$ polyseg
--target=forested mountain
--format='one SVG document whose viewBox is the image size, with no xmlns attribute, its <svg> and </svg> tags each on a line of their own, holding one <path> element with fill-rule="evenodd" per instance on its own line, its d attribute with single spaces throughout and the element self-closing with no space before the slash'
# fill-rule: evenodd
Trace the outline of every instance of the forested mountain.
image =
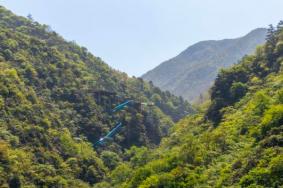
<svg viewBox="0 0 283 188">
<path fill-rule="evenodd" d="M 110 188 L 114 187 L 121 188 L 202 187 L 248 187 L 253 188 L 274 187 L 283 187 L 283 22 L 279 23 L 276 29 L 269 27 L 266 44 L 257 48 L 254 55 L 245 56 L 239 63 L 228 69 L 223 70 L 219 73 L 211 90 L 211 99 L 198 107 L 198 112 L 193 113 L 191 106 L 180 97 L 176 97 L 168 92 L 163 92 L 153 85 L 136 78 L 130 78 L 125 74 L 112 69 L 101 60 L 73 42 L 66 41 L 46 25 L 41 25 L 31 19 L 16 16 L 0 6 L 0 187 L 9 187 L 14 188 L 23 187 Z M 93 144 L 120 120 L 125 126 L 114 139 L 104 146 L 94 148 Z M 135 100 L 135 104 L 116 114 L 111 113 L 111 108 L 128 99 Z M 154 106 L 143 105 L 154 102 Z M 192 115 L 183 118 L 187 113 Z"/>
<path fill-rule="evenodd" d="M 204 104 L 198 114 L 184 118 L 173 127 L 169 137 L 163 139 L 158 149 L 133 148 L 125 153 L 126 161 L 122 163 L 108 175 L 107 181 L 98 184 L 94 187 L 139 187 L 146 188 L 169 187 L 197 187 L 201 188 L 208 187 L 240 187 L 259 188 L 270 187 L 277 188 L 283 186 L 283 21 L 278 24 L 277 29 L 269 27 L 266 45 L 257 48 L 256 53 L 243 58 L 240 63 L 219 73 L 211 92 L 211 102 Z"/>
<path fill-rule="evenodd" d="M 160 142 L 162 136 L 166 135 L 169 127 L 176 121 L 193 111 L 190 105 L 180 97 L 175 97 L 168 92 L 164 92 L 140 79 L 129 77 L 125 74 L 112 69 L 100 59 L 88 52 L 86 48 L 78 46 L 75 42 L 68 42 L 47 26 L 26 18 L 17 16 L 0 6 L 0 187 L 89 187 L 103 179 L 110 169 L 114 168 L 124 149 L 134 145 L 141 146 L 153 147 Z M 106 134 L 120 120 L 125 125 L 120 134 L 116 136 L 112 142 L 102 148 L 93 148 L 93 144 L 102 136 Z M 131 99 L 135 101 L 136 106 L 131 106 L 120 113 L 114 115 L 110 112 L 113 106 L 127 99 Z M 142 103 L 154 103 L 154 106 L 142 106 Z M 117 158 L 116 164 L 112 161 Z M 112 163 L 107 162 L 111 159 Z"/>
<path fill-rule="evenodd" d="M 154 85 L 158 86 L 163 90 L 167 90 L 178 96 L 183 96 L 186 100 L 192 101 L 196 99 L 211 87 L 215 79 L 220 68 L 228 67 L 235 63 L 245 55 L 253 52 L 257 45 L 264 43 L 266 35 L 266 29 L 260 28 L 250 32 L 250 33 L 243 37 L 235 39 L 228 39 L 217 41 L 213 40 L 200 42 L 191 46 L 175 57 L 161 64 L 152 70 L 143 75 L 142 78 L 148 81 L 152 81 Z"/>
</svg>

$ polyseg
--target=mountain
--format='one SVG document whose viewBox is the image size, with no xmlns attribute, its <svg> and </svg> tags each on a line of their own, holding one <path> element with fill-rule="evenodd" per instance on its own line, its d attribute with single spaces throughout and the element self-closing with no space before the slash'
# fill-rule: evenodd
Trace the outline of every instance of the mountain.
<svg viewBox="0 0 283 188">
<path fill-rule="evenodd" d="M 186 115 L 194 112 L 190 104 L 182 99 L 167 92 L 163 92 L 158 88 L 140 79 L 129 77 L 124 73 L 115 70 L 110 67 L 99 58 L 91 54 L 86 48 L 78 46 L 75 42 L 68 42 L 46 25 L 42 25 L 31 19 L 17 16 L 0 6 L 0 187 L 89 187 L 105 178 L 111 169 L 115 167 L 116 163 L 108 163 L 109 159 L 119 159 L 125 149 L 135 146 L 157 147 L 162 137 L 168 134 L 168 129 L 173 123 Z M 118 122 L 122 122 L 123 126 L 121 132 L 104 146 L 94 148 L 93 146 L 99 138 L 106 135 Z M 110 110 L 116 105 L 129 99 L 135 101 L 135 105 L 130 106 L 120 113 L 114 114 Z"/>
<path fill-rule="evenodd" d="M 158 148 L 152 149 L 133 147 L 125 153 L 125 161 L 119 165 L 109 174 L 105 181 L 95 185 L 95 188 L 102 187 L 108 188 L 113 187 L 125 187 L 130 188 L 141 187 L 145 188 L 170 187 L 190 188 L 197 187 L 235 187 L 260 188 L 269 187 L 275 188 L 283 186 L 283 21 L 281 21 L 275 30 L 272 26 L 268 31 L 267 41 L 265 45 L 259 47 L 254 55 L 245 56 L 239 63 L 227 69 L 222 70 L 217 77 L 211 91 L 211 100 L 199 107 L 200 111 L 195 115 L 186 117 L 173 126 L 168 137 L 164 138 Z"/>
<path fill-rule="evenodd" d="M 0 187 L 18 188 L 23 187 L 103 188 L 122 187 L 132 188 L 141 187 L 250 187 L 283 187 L 283 181 L 283 21 L 278 24 L 277 29 L 269 27 L 266 44 L 257 48 L 255 54 L 246 56 L 237 64 L 227 69 L 220 71 L 211 90 L 210 100 L 198 107 L 197 113 L 182 97 L 177 97 L 137 78 L 130 78 L 124 73 L 114 70 L 100 59 L 75 43 L 66 41 L 58 34 L 47 26 L 26 18 L 17 16 L 0 6 Z M 120 133 L 104 146 L 94 147 L 94 143 L 108 132 L 120 120 L 124 126 Z M 112 107 L 126 100 L 133 100 L 137 102 L 117 114 L 111 112 Z"/>
<path fill-rule="evenodd" d="M 244 37 L 233 39 L 227 39 L 218 41 L 212 40 L 200 42 L 191 46 L 175 57 L 162 63 L 152 70 L 143 75 L 142 78 L 148 81 L 152 81 L 154 85 L 158 86 L 163 90 L 167 90 L 176 95 L 181 96 L 190 101 L 194 101 L 211 87 L 216 77 L 219 70 L 224 67 L 228 67 L 235 63 L 245 55 L 253 52 L 257 46 L 264 43 L 266 35 L 266 29 L 260 28 L 252 31 Z"/>
</svg>

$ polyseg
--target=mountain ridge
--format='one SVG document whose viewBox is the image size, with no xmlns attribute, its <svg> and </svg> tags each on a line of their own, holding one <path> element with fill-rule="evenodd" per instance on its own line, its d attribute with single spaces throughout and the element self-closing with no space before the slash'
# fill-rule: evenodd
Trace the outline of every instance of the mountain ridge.
<svg viewBox="0 0 283 188">
<path fill-rule="evenodd" d="M 218 69 L 230 66 L 238 61 L 241 57 L 254 51 L 256 46 L 264 42 L 266 33 L 266 29 L 262 28 L 258 28 L 248 33 L 247 35 L 233 39 L 214 40 L 202 41 L 197 43 L 189 47 L 178 55 L 162 63 L 155 68 L 144 74 L 142 78 L 148 81 L 152 81 L 157 86 L 164 90 L 168 90 L 176 95 L 181 96 L 190 101 L 195 100 L 201 94 L 208 90 L 216 77 Z"/>
<path fill-rule="evenodd" d="M 133 148 L 127 152 L 129 158 L 119 165 L 103 182 L 96 184 L 94 188 L 111 187 L 136 188 L 169 187 L 191 188 L 198 187 L 229 187 L 260 188 L 269 187 L 275 188 L 283 186 L 283 20 L 278 25 L 276 30 L 272 27 L 268 29 L 267 43 L 257 48 L 255 53 L 244 57 L 236 64 L 219 72 L 211 91 L 210 99 L 201 105 L 197 114 L 185 117 L 173 126 L 168 137 L 163 138 L 158 148 L 151 149 L 143 148 Z"/>
<path fill-rule="evenodd" d="M 140 79 L 129 77 L 124 73 L 116 71 L 104 62 L 90 53 L 86 48 L 78 46 L 75 42 L 68 42 L 46 25 L 42 25 L 33 20 L 17 16 L 0 5 L 0 143 L 0 187 L 85 187 L 89 187 L 102 180 L 109 171 L 118 164 L 108 164 L 108 158 L 120 159 L 123 150 L 132 146 L 141 146 L 156 147 L 163 136 L 167 135 L 169 127 L 177 120 L 194 111 L 188 102 L 167 92 L 163 92 L 158 88 Z M 94 144 L 111 130 L 116 124 L 120 120 L 124 126 L 116 136 L 106 144 L 99 147 L 94 148 Z M 116 105 L 123 102 L 129 98 L 133 100 L 139 105 L 128 107 L 125 111 L 113 115 L 110 111 Z M 154 103 L 154 106 L 140 108 L 141 103 Z M 112 92 L 116 95 L 107 94 Z M 105 93 L 100 95 L 95 93 Z"/>
</svg>

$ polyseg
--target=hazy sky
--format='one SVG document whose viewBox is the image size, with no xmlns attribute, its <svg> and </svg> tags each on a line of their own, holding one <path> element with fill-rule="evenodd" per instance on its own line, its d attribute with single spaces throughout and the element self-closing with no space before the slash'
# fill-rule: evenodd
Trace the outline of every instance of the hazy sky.
<svg viewBox="0 0 283 188">
<path fill-rule="evenodd" d="M 68 40 L 74 40 L 79 44 L 86 47 L 95 55 L 100 57 L 113 67 L 129 74 L 139 76 L 159 64 L 163 61 L 176 55 L 189 46 L 201 40 L 231 38 L 241 36 L 258 27 L 264 27 L 271 23 L 276 24 L 281 19 L 283 19 L 283 0 L 0 0 L 0 4 L 20 15 L 26 16 L 30 13 L 36 21 L 49 25 L 57 32 Z"/>
</svg>

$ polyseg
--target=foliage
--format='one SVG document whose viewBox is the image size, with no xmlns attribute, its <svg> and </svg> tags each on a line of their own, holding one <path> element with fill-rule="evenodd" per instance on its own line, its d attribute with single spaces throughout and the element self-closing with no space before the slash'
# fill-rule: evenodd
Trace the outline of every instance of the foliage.
<svg viewBox="0 0 283 188">
<path fill-rule="evenodd" d="M 282 27 L 277 26 L 281 29 L 269 31 L 267 43 L 263 46 L 259 47 L 256 54 L 244 57 L 239 64 L 220 72 L 211 91 L 211 104 L 202 106 L 198 114 L 184 118 L 171 128 L 169 136 L 162 139 L 160 146 L 154 149 L 137 148 L 135 147 L 125 152 L 125 156 L 129 156 L 111 173 L 107 177 L 108 183 L 114 187 L 215 187 L 283 187 L 283 181 L 283 103 L 282 99 L 283 77 L 282 51 L 275 49 L 283 40 L 282 36 L 283 32 Z M 122 166 L 126 169 L 133 168 L 132 172 L 121 178 L 115 174 Z"/>
<path fill-rule="evenodd" d="M 164 92 L 146 82 L 141 79 L 131 78 L 125 74 L 112 69 L 99 58 L 94 56 L 83 47 L 78 46 L 75 42 L 67 42 L 48 26 L 39 24 L 29 15 L 29 19 L 17 16 L 0 6 L 0 141 L 0 187 L 90 187 L 104 178 L 109 171 L 120 165 L 121 157 L 123 148 L 128 148 L 134 145 L 155 147 L 160 141 L 162 136 L 166 135 L 170 126 L 184 116 L 186 110 L 190 113 L 194 112 L 189 103 L 180 98 Z M 102 136 L 106 134 L 116 123 L 117 118 L 122 120 L 125 127 L 117 137 L 105 148 L 93 148 L 93 144 Z M 139 105 L 130 107 L 120 114 L 114 115 L 109 112 L 115 105 L 129 98 L 135 100 L 138 104 L 151 102 L 153 95 L 158 95 L 155 106 L 142 109 Z M 96 91 L 108 91 L 115 92 L 114 96 L 109 95 L 97 96 Z"/>
<path fill-rule="evenodd" d="M 247 56 L 238 64 L 229 69 L 220 72 L 211 93 L 211 103 L 204 106 L 200 113 L 184 118 L 168 131 L 173 121 L 178 121 L 188 111 L 192 112 L 191 106 L 181 98 L 173 96 L 168 92 L 164 92 L 141 79 L 127 77 L 125 74 L 111 69 L 104 62 L 73 42 L 67 42 L 48 27 L 22 17 L 17 17 L 0 6 L 0 179 L 1 187 L 154 187 L 283 187 L 282 167 L 283 145 L 283 111 L 282 102 L 283 70 L 281 44 L 283 40 L 282 22 L 276 29 L 270 29 L 266 44 L 258 48 L 255 55 Z M 114 115 L 108 112 L 112 107 L 109 101 L 120 102 L 110 96 L 96 97 L 93 91 L 110 90 L 115 92 L 119 98 L 130 98 L 142 102 L 153 102 L 157 105 L 151 108 L 143 109 L 133 106 L 120 114 Z M 94 149 L 92 144 L 110 129 L 117 118 L 122 119 L 126 127 L 107 147 Z"/>
</svg>

